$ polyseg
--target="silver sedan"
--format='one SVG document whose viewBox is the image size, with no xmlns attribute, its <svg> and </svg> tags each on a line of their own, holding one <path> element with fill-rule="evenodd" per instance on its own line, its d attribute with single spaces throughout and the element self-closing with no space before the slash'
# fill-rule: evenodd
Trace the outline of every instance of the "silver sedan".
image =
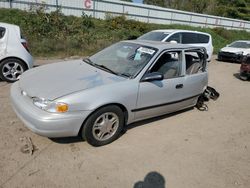
<svg viewBox="0 0 250 188">
<path fill-rule="evenodd" d="M 124 125 L 137 121 L 169 113 L 191 107 L 196 105 L 198 97 L 202 94 L 206 87 L 208 81 L 206 55 L 206 49 L 199 47 L 193 47 L 187 45 L 135 40 L 137 41 L 123 41 L 115 44 L 101 51 L 86 59 L 51 64 L 35 68 L 28 71 L 23 74 L 18 82 L 14 83 L 11 88 L 11 98 L 14 110 L 27 127 L 37 134 L 48 137 L 57 137 L 76 136 L 80 134 L 88 143 L 94 146 L 100 146 L 110 143 L 119 137 Z"/>
</svg>

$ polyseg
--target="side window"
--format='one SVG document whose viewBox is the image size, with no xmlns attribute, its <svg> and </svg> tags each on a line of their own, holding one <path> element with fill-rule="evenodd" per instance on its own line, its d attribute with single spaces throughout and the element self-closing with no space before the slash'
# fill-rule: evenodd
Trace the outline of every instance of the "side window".
<svg viewBox="0 0 250 188">
<path fill-rule="evenodd" d="M 201 34 L 197 34 L 198 36 L 198 43 L 208 43 L 209 41 L 209 36 L 207 35 Z"/>
<path fill-rule="evenodd" d="M 164 79 L 174 78 L 180 76 L 181 72 L 181 67 L 182 63 L 181 58 L 181 52 L 179 51 L 170 51 L 172 52 L 167 52 L 163 53 L 157 61 L 152 68 L 150 72 L 159 72 L 163 74 L 164 75 Z"/>
<path fill-rule="evenodd" d="M 182 43 L 185 44 L 193 44 L 198 43 L 198 35 L 195 33 L 182 33 Z"/>
<path fill-rule="evenodd" d="M 0 39 L 4 37 L 6 29 L 2 27 L 0 27 Z"/>
<path fill-rule="evenodd" d="M 188 50 L 190 51 L 185 51 L 185 55 L 186 69 L 186 75 L 188 75 L 197 74 L 205 71 L 206 67 L 206 55 L 204 51 L 200 50 Z"/>
<path fill-rule="evenodd" d="M 166 42 L 175 41 L 178 43 L 181 43 L 181 34 L 179 33 L 175 33 L 177 34 L 174 34 L 167 39 Z"/>
</svg>

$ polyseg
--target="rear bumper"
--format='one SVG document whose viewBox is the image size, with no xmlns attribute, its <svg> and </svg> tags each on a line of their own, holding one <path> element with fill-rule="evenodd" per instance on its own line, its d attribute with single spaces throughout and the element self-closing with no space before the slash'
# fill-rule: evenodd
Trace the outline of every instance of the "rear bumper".
<svg viewBox="0 0 250 188">
<path fill-rule="evenodd" d="M 29 69 L 33 68 L 36 64 L 35 63 L 33 58 L 30 53 L 27 52 L 27 53 L 24 60 L 26 63 Z"/>
<path fill-rule="evenodd" d="M 32 99 L 27 96 L 21 95 L 21 91 L 18 85 L 19 82 L 17 82 L 12 85 L 11 90 L 11 100 L 13 108 L 17 115 L 26 126 L 35 133 L 36 133 L 42 136 L 49 137 L 61 137 L 76 136 L 78 133 L 84 121 L 91 112 L 92 111 L 83 111 L 69 112 L 60 114 L 56 113 L 50 113 L 42 110 L 34 106 Z"/>
</svg>

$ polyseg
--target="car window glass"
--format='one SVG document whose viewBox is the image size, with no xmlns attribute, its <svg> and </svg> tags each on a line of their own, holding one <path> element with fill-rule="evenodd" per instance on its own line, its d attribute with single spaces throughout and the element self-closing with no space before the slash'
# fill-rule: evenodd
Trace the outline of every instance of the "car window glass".
<svg viewBox="0 0 250 188">
<path fill-rule="evenodd" d="M 207 35 L 201 34 L 197 34 L 198 38 L 198 41 L 196 42 L 201 43 L 209 43 L 209 36 Z"/>
<path fill-rule="evenodd" d="M 0 27 L 0 39 L 4 37 L 6 29 L 2 27 Z"/>
<path fill-rule="evenodd" d="M 239 42 L 235 42 L 229 45 L 229 47 L 240 48 L 250 48 L 250 42 L 245 42 L 241 41 L 243 42 L 240 41 Z"/>
<path fill-rule="evenodd" d="M 181 34 L 179 33 L 175 33 L 177 34 L 174 34 L 167 39 L 166 42 L 176 41 L 177 43 L 181 43 Z"/>
<path fill-rule="evenodd" d="M 185 55 L 186 69 L 186 74 L 189 75 L 200 73 L 205 71 L 206 61 L 206 56 L 204 51 L 198 50 L 195 50 L 191 51 L 185 51 Z"/>
<path fill-rule="evenodd" d="M 182 43 L 185 44 L 193 44 L 198 43 L 198 35 L 194 33 L 182 33 Z"/>
<path fill-rule="evenodd" d="M 164 75 L 164 79 L 174 78 L 180 76 L 181 70 L 181 52 L 179 51 L 174 51 L 172 52 L 167 52 L 161 55 L 155 64 L 150 71 L 151 72 L 159 72 L 163 74 Z"/>
<path fill-rule="evenodd" d="M 155 48 L 138 44 L 125 42 L 121 42 L 113 45 L 105 49 L 90 57 L 89 59 L 95 64 L 104 66 L 117 73 L 118 74 L 125 74 L 129 76 L 133 76 L 137 75 L 137 73 L 141 71 L 141 70 L 151 59 L 155 54 L 158 51 Z"/>
</svg>

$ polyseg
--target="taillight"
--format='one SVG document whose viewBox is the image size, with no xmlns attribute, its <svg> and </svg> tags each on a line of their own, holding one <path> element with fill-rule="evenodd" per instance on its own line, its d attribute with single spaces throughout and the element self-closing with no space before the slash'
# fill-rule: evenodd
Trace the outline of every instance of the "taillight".
<svg viewBox="0 0 250 188">
<path fill-rule="evenodd" d="M 30 52 L 28 47 L 28 43 L 26 42 L 22 42 L 23 47 L 29 52 Z"/>
</svg>

